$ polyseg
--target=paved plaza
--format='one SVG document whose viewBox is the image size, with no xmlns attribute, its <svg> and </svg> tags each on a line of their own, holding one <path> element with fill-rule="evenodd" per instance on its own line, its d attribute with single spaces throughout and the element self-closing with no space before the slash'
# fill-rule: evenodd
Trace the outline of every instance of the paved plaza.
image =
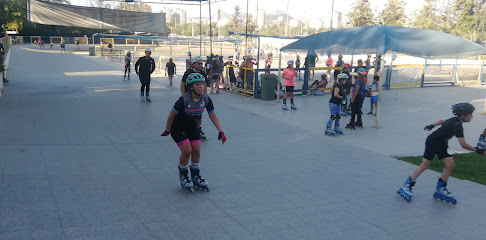
<svg viewBox="0 0 486 240">
<path fill-rule="evenodd" d="M 383 91 L 381 128 L 375 130 L 373 116 L 364 116 L 364 129 L 345 130 L 346 135 L 335 138 L 324 136 L 325 121 L 329 118 L 328 103 L 330 95 L 320 96 L 294 97 L 298 111 L 282 111 L 280 103 L 253 99 L 226 92 L 210 95 L 228 140 L 223 146 L 217 140 L 217 132 L 204 112 L 203 128 L 210 139 L 201 146 L 201 175 L 207 179 L 211 188 L 210 192 L 196 190 L 192 195 L 180 189 L 177 166 L 180 153 L 171 137 L 161 137 L 169 111 L 180 95 L 179 86 L 184 67 L 180 61 L 173 87 L 163 75 L 153 75 L 151 87 L 152 103 L 140 102 L 139 93 L 140 85 L 132 67 L 132 79 L 123 81 L 123 64 L 88 56 L 34 48 L 29 45 L 18 45 L 11 48 L 8 77 L 0 103 L 0 239 L 263 239 L 293 240 L 314 239 L 438 239 L 457 240 L 486 239 L 486 186 L 453 178 L 449 179 L 449 189 L 455 194 L 458 204 L 454 205 L 438 201 L 432 197 L 439 174 L 427 169 L 418 180 L 411 203 L 404 200 L 395 192 L 414 169 L 413 165 L 397 160 L 391 156 L 422 155 L 427 132 L 422 131 L 425 125 L 451 116 L 450 105 L 459 102 L 472 102 L 477 108 L 473 121 L 464 125 L 466 140 L 475 146 L 479 134 L 485 127 L 484 103 L 486 95 L 485 87 L 442 87 Z M 454 137 L 450 142 L 453 150 L 462 151 Z M 363 112 L 369 111 L 369 97 L 363 106 Z M 348 117 L 342 120 L 343 125 L 349 121 Z"/>
</svg>

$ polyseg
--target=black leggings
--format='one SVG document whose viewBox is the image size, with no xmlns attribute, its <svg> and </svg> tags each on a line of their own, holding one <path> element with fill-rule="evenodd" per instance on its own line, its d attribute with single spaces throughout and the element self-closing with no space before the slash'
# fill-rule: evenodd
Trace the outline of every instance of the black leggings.
<svg viewBox="0 0 486 240">
<path fill-rule="evenodd" d="M 362 102 L 363 104 L 364 99 L 364 95 L 362 94 L 358 94 L 355 99 L 353 104 L 352 102 L 351 105 L 351 121 L 353 121 L 355 120 L 355 116 L 357 115 L 357 119 L 360 120 L 361 120 L 362 116 L 361 107 Z"/>
<path fill-rule="evenodd" d="M 127 75 L 127 71 L 129 76 L 130 74 L 131 68 L 129 65 L 125 67 L 125 75 Z"/>
<path fill-rule="evenodd" d="M 144 92 L 148 95 L 150 90 L 150 78 L 142 77 L 140 77 L 141 87 L 141 93 L 145 93 Z"/>
</svg>

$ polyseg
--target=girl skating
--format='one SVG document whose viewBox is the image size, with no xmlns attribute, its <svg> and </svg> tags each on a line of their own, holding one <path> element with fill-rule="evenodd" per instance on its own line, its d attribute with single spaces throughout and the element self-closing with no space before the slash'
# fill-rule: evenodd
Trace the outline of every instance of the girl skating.
<svg viewBox="0 0 486 240">
<path fill-rule="evenodd" d="M 183 94 L 175 104 L 170 113 L 168 118 L 163 136 L 171 135 L 173 139 L 181 150 L 181 155 L 179 159 L 179 171 L 181 187 L 190 192 L 193 192 L 193 186 L 209 191 L 209 187 L 207 181 L 201 177 L 199 168 L 200 158 L 200 132 L 197 124 L 197 120 L 202 114 L 206 107 L 209 117 L 218 131 L 218 139 L 225 143 L 226 138 L 215 113 L 213 103 L 207 94 L 203 94 L 206 83 L 205 77 L 198 73 L 192 73 L 187 77 L 186 84 L 189 91 Z M 191 166 L 188 168 L 189 160 L 191 160 Z M 189 170 L 191 175 L 189 179 Z"/>
<path fill-rule="evenodd" d="M 408 201 L 411 201 L 413 194 L 412 189 L 421 173 L 427 169 L 435 155 L 444 162 L 445 167 L 437 183 L 435 192 L 433 195 L 434 198 L 439 199 L 455 204 L 458 202 L 447 188 L 447 181 L 453 170 L 455 164 L 453 158 L 448 152 L 448 140 L 455 136 L 463 148 L 471 151 L 475 151 L 480 154 L 484 154 L 485 149 L 476 148 L 466 143 L 463 131 L 462 123 L 472 121 L 472 114 L 475 109 L 470 103 L 459 103 L 452 106 L 452 111 L 455 116 L 447 120 L 440 120 L 435 123 L 425 126 L 424 130 L 430 131 L 436 126 L 442 125 L 439 129 L 435 131 L 427 137 L 425 149 L 422 162 L 412 173 L 406 180 L 404 184 L 397 192 L 399 194 Z"/>
</svg>

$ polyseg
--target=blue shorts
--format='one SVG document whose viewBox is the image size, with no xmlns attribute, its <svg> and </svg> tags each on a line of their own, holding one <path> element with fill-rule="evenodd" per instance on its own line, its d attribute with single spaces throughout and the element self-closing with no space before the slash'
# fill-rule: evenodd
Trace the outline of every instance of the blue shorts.
<svg viewBox="0 0 486 240">
<path fill-rule="evenodd" d="M 371 96 L 371 101 L 372 105 L 373 103 L 377 103 L 378 101 L 378 96 Z"/>
<path fill-rule="evenodd" d="M 341 112 L 341 105 L 332 103 L 329 103 L 330 113 L 332 115 L 336 114 L 340 114 Z"/>
</svg>

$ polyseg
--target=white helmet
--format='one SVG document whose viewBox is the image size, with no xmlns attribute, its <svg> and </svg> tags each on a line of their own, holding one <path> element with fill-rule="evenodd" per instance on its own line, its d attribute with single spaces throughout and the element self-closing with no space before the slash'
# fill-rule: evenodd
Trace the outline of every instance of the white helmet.
<svg viewBox="0 0 486 240">
<path fill-rule="evenodd" d="M 151 54 L 151 49 L 147 48 L 146 50 L 145 48 L 145 52 L 150 52 Z"/>
<path fill-rule="evenodd" d="M 293 65 L 294 63 L 294 61 L 292 60 L 288 60 L 287 63 L 289 65 Z"/>
<path fill-rule="evenodd" d="M 201 56 L 196 56 L 192 58 L 192 63 L 196 63 L 198 61 L 202 61 L 203 60 Z"/>
</svg>

